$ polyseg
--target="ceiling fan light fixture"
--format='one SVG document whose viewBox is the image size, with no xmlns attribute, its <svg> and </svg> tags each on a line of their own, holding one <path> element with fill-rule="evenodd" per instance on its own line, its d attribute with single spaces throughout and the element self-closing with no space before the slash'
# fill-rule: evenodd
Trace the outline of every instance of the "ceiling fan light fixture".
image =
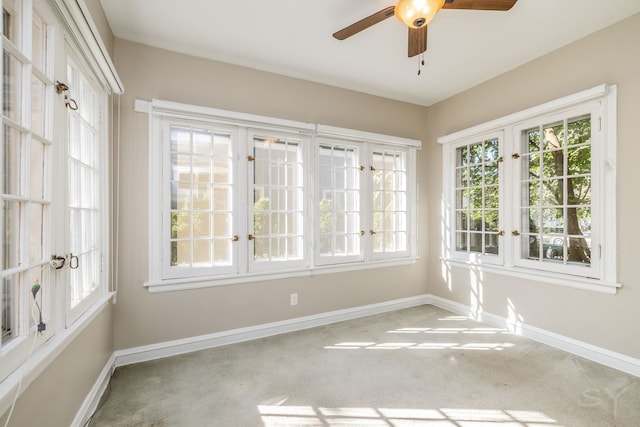
<svg viewBox="0 0 640 427">
<path fill-rule="evenodd" d="M 439 10 L 443 7 L 445 0 L 399 0 L 395 7 L 395 14 L 397 18 L 410 28 L 420 28 L 428 24 Z"/>
</svg>

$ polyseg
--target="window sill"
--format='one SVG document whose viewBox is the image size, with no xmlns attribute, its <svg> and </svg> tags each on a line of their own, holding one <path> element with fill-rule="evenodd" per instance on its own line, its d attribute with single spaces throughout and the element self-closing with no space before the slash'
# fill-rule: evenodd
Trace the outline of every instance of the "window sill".
<svg viewBox="0 0 640 427">
<path fill-rule="evenodd" d="M 494 265 L 481 264 L 473 262 L 441 257 L 441 261 L 448 267 L 455 267 L 473 269 L 482 272 L 497 274 L 533 281 L 540 282 L 545 284 L 556 285 L 613 295 L 617 293 L 618 288 L 622 287 L 622 284 L 615 282 L 608 282 L 601 280 L 560 274 L 528 269 L 519 267 L 510 267 Z"/>
<path fill-rule="evenodd" d="M 365 263 L 357 263 L 346 265 L 340 265 L 318 266 L 308 268 L 273 272 L 246 273 L 241 275 L 237 274 L 222 276 L 216 276 L 174 279 L 149 281 L 144 283 L 150 293 L 167 292 L 222 286 L 299 277 L 309 277 L 322 274 L 329 274 L 398 266 L 408 265 L 416 263 L 418 258 L 404 258 L 400 259 L 377 261 L 372 261 Z"/>
</svg>

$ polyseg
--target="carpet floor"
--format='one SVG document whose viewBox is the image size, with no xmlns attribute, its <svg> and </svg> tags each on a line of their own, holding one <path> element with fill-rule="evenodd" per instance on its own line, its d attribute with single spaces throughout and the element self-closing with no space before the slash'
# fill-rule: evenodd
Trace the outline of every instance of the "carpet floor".
<svg viewBox="0 0 640 427">
<path fill-rule="evenodd" d="M 90 426 L 234 426 L 330 426 L 549 427 L 553 426 L 640 427 L 640 378 L 635 377 L 505 331 L 451 313 L 430 305 L 426 305 L 325 326 L 118 368 L 112 377 L 105 401 L 90 422 Z"/>
</svg>

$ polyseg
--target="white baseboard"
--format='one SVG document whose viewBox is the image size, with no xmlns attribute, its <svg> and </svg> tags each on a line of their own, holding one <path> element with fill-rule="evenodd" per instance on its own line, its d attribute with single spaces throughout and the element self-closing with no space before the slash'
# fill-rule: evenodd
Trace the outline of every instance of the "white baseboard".
<svg viewBox="0 0 640 427">
<path fill-rule="evenodd" d="M 72 427 L 84 427 L 89 419 L 97 409 L 100 401 L 109 383 L 115 364 L 115 354 L 112 354 L 106 363 L 93 386 L 83 402 L 71 424 Z"/>
<path fill-rule="evenodd" d="M 502 328 L 544 344 L 582 357 L 640 378 L 640 360 L 555 333 L 519 322 L 515 324 L 507 318 L 486 312 L 474 313 L 470 306 L 432 295 L 428 295 L 428 303 L 460 315 L 472 318 L 495 327 Z"/>
<path fill-rule="evenodd" d="M 429 297 L 425 295 L 412 297 L 364 306 L 330 312 L 248 327 L 188 338 L 115 351 L 115 366 L 122 366 L 216 347 L 306 329 L 401 309 L 428 304 Z"/>
</svg>

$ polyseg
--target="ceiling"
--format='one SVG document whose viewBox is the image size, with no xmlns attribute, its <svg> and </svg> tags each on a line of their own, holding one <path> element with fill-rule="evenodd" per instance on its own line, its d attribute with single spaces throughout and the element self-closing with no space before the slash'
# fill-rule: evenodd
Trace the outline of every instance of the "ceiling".
<svg viewBox="0 0 640 427">
<path fill-rule="evenodd" d="M 632 15 L 640 11 L 640 0 L 519 0 L 509 12 L 453 10 L 441 10 L 428 27 L 428 49 L 424 56 L 425 64 L 418 76 L 419 58 L 407 58 L 407 28 L 394 16 L 344 41 L 333 39 L 332 33 L 396 2 L 392 0 L 174 0 L 100 0 L 115 37 L 179 52 L 426 106 L 433 104 Z"/>
</svg>

